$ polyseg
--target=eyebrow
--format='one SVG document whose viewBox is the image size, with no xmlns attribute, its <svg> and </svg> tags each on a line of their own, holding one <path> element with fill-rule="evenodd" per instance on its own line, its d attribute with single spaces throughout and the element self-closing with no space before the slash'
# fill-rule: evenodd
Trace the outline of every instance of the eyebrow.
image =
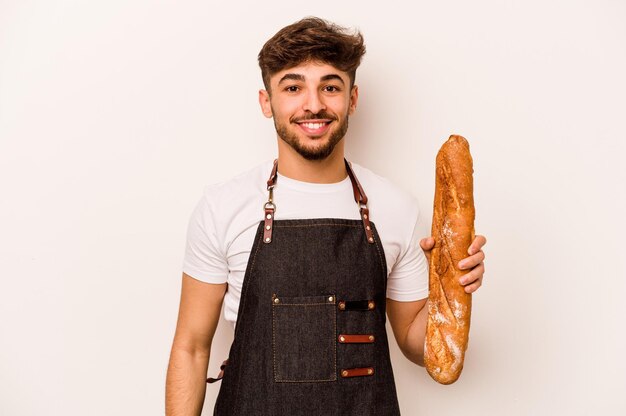
<svg viewBox="0 0 626 416">
<path fill-rule="evenodd" d="M 287 73 L 279 80 L 278 85 L 287 80 L 304 81 L 305 81 L 305 77 L 301 74 L 293 73 Z M 325 75 L 320 78 L 321 81 L 326 81 L 331 80 L 333 79 L 338 80 L 343 84 L 345 84 L 342 78 L 337 74 L 327 74 L 329 75 Z"/>
<path fill-rule="evenodd" d="M 343 84 L 345 84 L 343 80 L 339 75 L 335 74 L 329 74 L 324 76 L 319 80 L 324 81 L 326 81 L 334 79 L 338 80 Z"/>
<path fill-rule="evenodd" d="M 305 77 L 303 75 L 294 73 L 287 73 L 281 78 L 278 84 L 279 85 L 284 81 L 289 80 L 304 81 L 305 79 Z"/>
</svg>

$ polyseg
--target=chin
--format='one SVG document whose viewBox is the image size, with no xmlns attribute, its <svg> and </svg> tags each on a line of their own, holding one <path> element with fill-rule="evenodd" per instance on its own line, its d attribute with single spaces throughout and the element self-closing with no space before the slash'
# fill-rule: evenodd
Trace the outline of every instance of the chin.
<svg viewBox="0 0 626 416">
<path fill-rule="evenodd" d="M 333 154 L 337 145 L 343 138 L 347 129 L 347 122 L 345 128 L 340 130 L 334 129 L 327 131 L 324 135 L 317 137 L 312 137 L 304 135 L 298 130 L 287 129 L 280 125 L 276 126 L 278 135 L 281 140 L 287 144 L 303 158 L 310 161 L 317 161 L 324 160 Z"/>
</svg>

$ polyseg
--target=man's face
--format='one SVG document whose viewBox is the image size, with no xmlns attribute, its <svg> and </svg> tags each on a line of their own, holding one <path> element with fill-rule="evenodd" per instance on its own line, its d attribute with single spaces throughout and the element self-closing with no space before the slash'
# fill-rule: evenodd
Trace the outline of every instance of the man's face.
<svg viewBox="0 0 626 416">
<path fill-rule="evenodd" d="M 317 62 L 307 62 L 294 67 L 283 70 L 273 75 L 270 80 L 271 94 L 264 90 L 259 91 L 259 99 L 264 114 L 268 117 L 273 117 L 276 130 L 279 137 L 307 160 L 322 160 L 329 156 L 346 133 L 348 126 L 348 116 L 354 112 L 358 96 L 357 86 L 351 88 L 348 74 L 328 64 Z"/>
</svg>

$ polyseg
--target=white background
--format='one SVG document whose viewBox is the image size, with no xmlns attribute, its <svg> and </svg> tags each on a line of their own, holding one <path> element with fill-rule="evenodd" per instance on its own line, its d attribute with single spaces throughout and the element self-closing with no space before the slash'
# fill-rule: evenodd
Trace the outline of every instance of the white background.
<svg viewBox="0 0 626 416">
<path fill-rule="evenodd" d="M 261 80 L 255 57 L 266 39 L 282 27 L 310 14 L 363 30 L 368 50 L 357 76 L 361 99 L 347 138 L 349 158 L 398 183 L 418 198 L 423 213 L 422 234 L 429 234 L 434 186 L 434 156 L 450 133 L 463 134 L 470 142 L 475 164 L 476 230 L 488 237 L 485 283 L 474 297 L 471 337 L 464 372 L 456 384 L 442 387 L 391 347 L 403 415 L 626 415 L 624 295 L 625 291 L 625 214 L 626 4 L 622 1 L 415 1 L 410 3 L 347 1 L 286 2 L 122 1 L 0 1 L 0 415 L 151 415 L 163 413 L 165 372 L 177 314 L 186 224 L 205 184 L 225 179 L 275 155 L 274 125 L 262 116 L 256 100 Z M 221 321 L 209 371 L 214 376 L 231 343 L 232 331 Z M 209 415 L 219 385 L 210 385 L 204 414 Z"/>
</svg>

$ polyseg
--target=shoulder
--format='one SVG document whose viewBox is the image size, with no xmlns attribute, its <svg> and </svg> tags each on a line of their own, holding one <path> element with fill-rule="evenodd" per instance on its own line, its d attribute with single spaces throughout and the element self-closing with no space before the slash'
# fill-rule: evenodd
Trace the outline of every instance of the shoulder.
<svg viewBox="0 0 626 416">
<path fill-rule="evenodd" d="M 247 229 L 255 227 L 262 216 L 262 204 L 267 200 L 266 181 L 272 166 L 272 161 L 266 161 L 223 181 L 214 183 L 204 186 L 201 198 L 197 205 L 193 215 L 201 223 L 205 230 L 210 231 L 226 244 Z"/>
<path fill-rule="evenodd" d="M 211 207 L 219 208 L 221 204 L 225 204 L 232 208 L 238 204 L 249 202 L 251 198 L 255 199 L 265 194 L 265 184 L 271 170 L 273 161 L 267 160 L 226 180 L 210 184 L 204 186 L 203 191 L 203 198 L 207 204 Z"/>
<path fill-rule="evenodd" d="M 205 185 L 204 190 L 205 193 L 210 192 L 218 192 L 227 193 L 233 189 L 233 187 L 248 187 L 252 184 L 259 184 L 257 183 L 265 184 L 272 168 L 273 161 L 267 160 L 249 169 L 239 173 L 226 180 Z"/>
</svg>

